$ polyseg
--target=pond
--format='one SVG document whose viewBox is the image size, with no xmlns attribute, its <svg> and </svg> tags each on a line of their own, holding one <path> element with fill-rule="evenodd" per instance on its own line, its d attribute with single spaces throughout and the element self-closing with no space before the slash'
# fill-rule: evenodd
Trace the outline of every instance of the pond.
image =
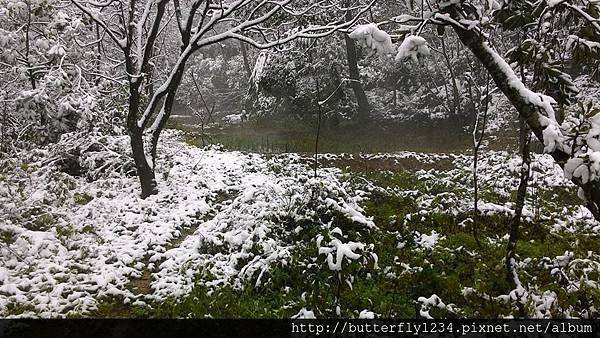
<svg viewBox="0 0 600 338">
<path fill-rule="evenodd" d="M 467 152 L 471 149 L 472 137 L 469 133 L 433 126 L 419 126 L 377 121 L 373 121 L 367 126 L 346 124 L 333 127 L 322 124 L 319 136 L 319 153 L 369 153 L 406 151 L 427 152 Z M 244 121 L 234 124 L 212 123 L 202 131 L 198 118 L 182 113 L 172 116 L 169 122 L 169 128 L 183 129 L 186 133 L 187 141 L 199 146 L 207 144 L 222 144 L 226 149 L 265 153 L 282 153 L 286 152 L 309 153 L 314 152 L 317 129 L 316 118 L 312 120 L 297 120 L 282 122 L 258 121 Z M 500 143 L 494 142 L 493 147 L 503 149 L 512 146 L 514 138 L 495 135 L 495 139 L 502 138 Z"/>
</svg>

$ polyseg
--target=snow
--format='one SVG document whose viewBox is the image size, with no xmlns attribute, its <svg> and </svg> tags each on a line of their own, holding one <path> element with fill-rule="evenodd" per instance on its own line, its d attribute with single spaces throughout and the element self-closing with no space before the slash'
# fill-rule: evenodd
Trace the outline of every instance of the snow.
<svg viewBox="0 0 600 338">
<path fill-rule="evenodd" d="M 364 309 L 359 314 L 359 319 L 374 319 L 375 317 L 375 313 L 371 311 Z"/>
<path fill-rule="evenodd" d="M 420 20 L 420 18 L 412 15 L 406 14 L 402 14 L 398 16 L 392 18 L 393 21 L 399 23 L 404 23 L 413 20 Z"/>
<path fill-rule="evenodd" d="M 454 312 L 454 305 L 450 304 L 446 305 L 441 299 L 440 297 L 434 294 L 429 297 L 418 297 L 417 302 L 421 304 L 421 308 L 419 311 L 420 316 L 426 319 L 433 319 L 429 312 L 432 307 L 436 307 L 440 309 L 445 309 L 450 312 Z"/>
<path fill-rule="evenodd" d="M 266 159 L 259 155 L 198 148 L 181 143 L 176 134 L 167 131 L 160 144 L 161 154 L 157 162 L 159 193 L 142 200 L 139 196 L 139 184 L 135 176 L 122 176 L 117 172 L 96 173 L 90 182 L 86 177 L 71 177 L 52 168 L 32 171 L 24 182 L 30 183 L 23 192 L 24 199 L 15 199 L 6 185 L 0 186 L 0 212 L 3 216 L 0 222 L 0 232 L 10 234 L 14 241 L 7 246 L 0 246 L 1 268 L 0 314 L 15 305 L 32 305 L 40 318 L 93 311 L 101 298 L 120 297 L 131 302 L 160 300 L 187 294 L 194 287 L 198 274 L 209 274 L 214 278 L 204 280 L 207 288 L 229 285 L 239 288 L 245 280 L 260 285 L 266 281 L 266 272 L 276 265 L 285 266 L 297 241 L 279 230 L 284 219 L 313 220 L 314 213 L 348 215 L 350 221 L 369 230 L 373 225 L 356 202 L 364 197 L 351 195 L 340 180 L 340 169 L 320 169 L 318 179 L 311 176 L 312 169 L 294 155 Z M 43 228 L 22 227 L 16 218 L 23 205 L 32 210 L 39 208 L 52 216 Z M 332 242 L 339 259 L 331 265 L 340 267 L 344 258 L 354 259 L 366 244 L 350 242 Z M 152 277 L 147 293 L 134 292 L 129 283 L 150 271 Z M 108 138 L 108 143 L 127 148 L 128 138 Z M 330 199 L 317 197 L 315 209 L 305 209 L 317 190 Z M 84 204 L 74 202 L 74 194 L 87 194 L 92 199 Z M 30 166 L 39 167 L 33 157 Z M 305 176 L 307 180 L 298 180 L 297 176 Z M 301 228 L 298 237 L 305 233 Z"/>
<path fill-rule="evenodd" d="M 197 148 L 182 143 L 177 133 L 167 131 L 160 145 L 161 152 L 156 164 L 160 193 L 145 200 L 139 198 L 137 177 L 126 174 L 128 137 L 103 137 L 97 152 L 80 154 L 87 172 L 78 178 L 41 165 L 40 161 L 51 156 L 53 150 L 43 149 L 21 155 L 30 168 L 20 167 L 20 162 L 10 163 L 23 192 L 22 198 L 10 193 L 11 185 L 0 185 L 0 230 L 11 237 L 8 247 L 0 246 L 0 314 L 6 315 L 9 308 L 21 306 L 35 309 L 20 316 L 52 317 L 86 313 L 94 310 L 101 299 L 114 298 L 130 304 L 147 304 L 188 295 L 196 285 L 211 291 L 223 287 L 241 288 L 248 285 L 260 288 L 269 283 L 272 269 L 290 267 L 297 244 L 310 245 L 315 255 L 305 258 L 313 266 L 335 278 L 341 276 L 344 287 L 356 286 L 353 268 L 368 266 L 374 277 L 380 270 L 387 279 L 418 273 L 429 263 L 420 266 L 396 257 L 389 266 L 390 257 L 378 257 L 369 236 L 357 236 L 342 224 L 349 222 L 363 234 L 380 231 L 381 224 L 376 225 L 360 206 L 376 190 L 413 200 L 418 211 L 389 221 L 400 228 L 420 223 L 426 228 L 396 235 L 399 251 L 415 250 L 424 256 L 446 251 L 452 256 L 461 253 L 475 258 L 477 254 L 462 248 L 447 249 L 442 230 L 425 220 L 432 213 L 457 216 L 472 212 L 471 156 L 463 154 L 430 154 L 410 152 L 375 154 L 322 154 L 321 161 L 356 160 L 388 161 L 399 167 L 406 160 L 430 167 L 414 173 L 420 187 L 382 187 L 363 179 L 358 187 L 346 181 L 340 169 L 323 167 L 314 178 L 308 157 L 295 154 L 265 156 L 222 151 L 217 147 Z M 509 196 L 517 188 L 521 159 L 507 152 L 482 151 L 479 168 L 480 188 L 501 196 Z M 523 214 L 525 222 L 537 219 L 547 223 L 550 233 L 598 234 L 600 227 L 585 207 L 568 205 L 540 212 L 527 204 Z M 597 257 L 583 258 L 567 253 L 548 259 L 543 266 L 556 278 L 568 283 L 568 293 L 581 289 L 579 275 L 588 276 L 584 285 L 594 285 Z M 531 186 L 571 190 L 575 188 L 549 155 L 533 155 Z M 535 316 L 546 316 L 558 306 L 551 295 L 524 284 L 509 294 L 489 296 L 500 301 L 517 300 L 535 305 Z M 512 216 L 514 205 L 510 202 L 491 202 L 482 197 L 479 206 L 480 214 Z M 453 307 L 432 296 L 419 298 L 422 317 L 432 316 L 431 309 L 445 304 L 444 311 L 455 311 Z M 303 300 L 296 310 L 298 318 L 314 318 L 315 305 Z M 144 274 L 150 274 L 150 280 L 143 291 L 131 287 Z M 502 246 L 508 238 L 499 236 L 484 239 L 491 246 Z M 465 297 L 484 297 L 476 290 L 463 284 Z M 567 164 L 579 175 L 581 161 Z M 344 219 L 342 223 L 320 219 L 325 216 Z M 359 308 L 354 312 L 358 317 L 372 314 Z M 89 200 L 76 202 L 76 195 L 89 195 Z M 512 262 L 520 269 L 529 262 L 524 260 Z M 51 220 L 36 225 L 35 220 L 52 216 Z M 286 228 L 286 220 L 293 220 L 293 226 Z M 467 227 L 472 220 L 466 218 L 462 224 Z M 449 165 L 445 170 L 439 166 L 442 161 Z"/>
<path fill-rule="evenodd" d="M 307 310 L 306 308 L 302 308 L 297 314 L 291 317 L 293 319 L 316 319 L 316 318 L 313 311 Z"/>
<path fill-rule="evenodd" d="M 264 71 L 265 68 L 269 61 L 270 54 L 266 52 L 262 51 L 258 56 L 253 69 L 250 79 L 254 86 L 258 86 L 258 84 L 263 75 Z"/>
<path fill-rule="evenodd" d="M 548 5 L 548 7 L 552 8 L 557 6 L 567 1 L 568 0 L 546 0 Z"/>
<path fill-rule="evenodd" d="M 569 35 L 568 38 L 566 48 L 567 50 L 571 50 L 572 46 L 574 43 L 578 44 L 582 44 L 586 46 L 589 50 L 600 49 L 600 42 L 593 41 L 578 37 L 579 36 L 573 35 Z"/>
<path fill-rule="evenodd" d="M 589 119 L 591 127 L 583 139 L 583 141 L 588 146 L 584 151 L 583 148 L 575 153 L 573 157 L 569 158 L 564 167 L 565 176 L 569 179 L 574 178 L 579 178 L 583 184 L 587 183 L 591 181 L 596 181 L 600 180 L 600 115 L 596 115 Z M 584 197 L 582 192 L 581 197 Z"/>
<path fill-rule="evenodd" d="M 546 114 L 539 117 L 541 126 L 546 128 L 543 131 L 544 151 L 550 153 L 557 149 L 568 151 L 568 148 L 563 146 L 564 141 L 564 137 L 557 122 L 553 105 L 557 103 L 552 97 L 539 93 L 534 92 L 527 88 L 514 72 L 508 63 L 485 42 L 483 45 L 487 52 L 492 57 L 499 68 L 503 71 L 507 78 L 508 85 L 512 87 L 517 91 L 524 101 L 542 110 Z"/>
<path fill-rule="evenodd" d="M 242 121 L 242 114 L 230 114 L 223 117 L 223 121 L 227 124 L 235 125 L 236 124 L 240 124 Z"/>
<path fill-rule="evenodd" d="M 393 53 L 393 47 L 392 43 L 391 38 L 385 31 L 381 30 L 375 24 L 371 23 L 370 24 L 362 25 L 357 26 L 349 35 L 350 38 L 355 40 L 362 46 L 374 50 L 377 54 L 382 55 L 389 54 Z"/>
<path fill-rule="evenodd" d="M 353 251 L 358 250 L 362 250 L 366 246 L 362 243 L 351 242 L 343 243 L 339 239 L 334 239 L 329 243 L 330 247 L 319 247 L 319 255 L 326 254 L 326 259 L 330 270 L 335 271 L 341 271 L 343 262 L 345 257 L 351 260 L 355 260 L 361 257 L 361 255 Z M 333 255 L 335 252 L 335 262 Z"/>
<path fill-rule="evenodd" d="M 430 235 L 423 234 L 419 234 L 415 236 L 415 240 L 418 246 L 422 247 L 424 249 L 432 249 L 440 239 L 443 239 L 443 236 L 441 236 L 433 230 L 432 231 Z"/>
<path fill-rule="evenodd" d="M 430 51 L 425 39 L 419 36 L 409 35 L 405 37 L 402 43 L 399 47 L 396 57 L 395 56 L 396 61 L 401 61 L 410 58 L 413 62 L 418 63 L 420 59 L 430 54 Z"/>
</svg>

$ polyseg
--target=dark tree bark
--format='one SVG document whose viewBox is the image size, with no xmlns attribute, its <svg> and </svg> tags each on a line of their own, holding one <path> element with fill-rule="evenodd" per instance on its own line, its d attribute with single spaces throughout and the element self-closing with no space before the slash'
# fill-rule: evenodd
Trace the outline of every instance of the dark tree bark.
<svg viewBox="0 0 600 338">
<path fill-rule="evenodd" d="M 320 102 L 320 85 L 319 80 L 317 75 L 315 79 L 317 110 L 318 114 L 317 119 L 317 125 L 315 139 L 314 162 L 314 177 L 317 178 L 318 163 L 319 145 L 319 141 L 321 126 L 322 112 L 322 108 Z"/>
<path fill-rule="evenodd" d="M 359 121 L 365 122 L 369 120 L 370 110 L 370 106 L 366 95 L 360 81 L 360 73 L 358 67 L 358 58 L 355 41 L 345 34 L 346 53 L 349 70 L 350 83 L 356 98 L 358 106 Z M 352 14 L 350 10 L 346 10 L 346 20 L 352 20 Z M 351 5 L 350 0 L 344 0 L 344 6 L 349 9 Z"/>
<path fill-rule="evenodd" d="M 486 79 L 486 89 L 484 93 L 477 89 L 479 102 L 476 106 L 477 113 L 473 131 L 473 181 L 474 195 L 473 214 L 472 235 L 478 246 L 481 246 L 478 235 L 479 219 L 478 200 L 479 202 L 478 168 L 479 152 L 482 145 L 485 134 L 489 108 L 490 96 L 491 95 L 489 85 L 489 75 Z M 475 99 L 470 85 L 468 92 L 471 103 L 475 106 Z M 473 79 L 473 86 L 477 86 Z"/>
<path fill-rule="evenodd" d="M 519 230 L 521 222 L 522 213 L 527 193 L 528 181 L 530 174 L 530 166 L 531 162 L 530 151 L 530 130 L 522 117 L 518 119 L 520 123 L 519 138 L 519 148 L 522 159 L 522 164 L 520 174 L 520 182 L 518 187 L 515 208 L 515 213 L 510 224 L 510 231 L 505 260 L 506 272 L 506 277 L 509 284 L 515 289 L 520 286 L 515 264 L 517 242 L 519 238 Z M 525 313 L 524 304 L 518 303 L 520 317 L 524 317 Z"/>
<path fill-rule="evenodd" d="M 30 56 L 30 43 L 31 17 L 32 11 L 30 2 L 26 2 L 28 10 L 27 22 L 25 25 L 25 33 L 24 31 L 25 37 L 25 61 L 27 68 L 28 75 L 32 89 L 35 90 L 36 88 L 36 82 L 31 63 Z"/>
<path fill-rule="evenodd" d="M 134 30 L 130 28 L 127 32 L 126 46 L 123 50 L 125 59 L 125 67 L 129 76 L 129 91 L 127 123 L 127 127 L 134 160 L 142 192 L 141 197 L 145 198 L 158 192 L 157 184 L 154 171 L 154 157 L 150 158 L 147 155 L 144 144 L 144 125 L 138 125 L 137 118 L 141 109 L 143 76 L 136 76 L 136 62 L 131 56 Z M 150 29 L 142 57 L 140 71 L 149 73 L 149 62 L 158 32 L 161 20 L 165 12 L 168 1 L 164 0 L 157 3 L 157 9 L 154 22 Z M 135 8 L 135 3 L 133 0 L 130 4 L 129 26 L 133 25 L 133 21 Z M 153 80 L 150 78 L 145 79 L 149 82 Z"/>
<path fill-rule="evenodd" d="M 530 131 L 523 118 L 520 118 L 519 145 L 519 149 L 522 159 L 522 165 L 520 173 L 520 182 L 518 187 L 515 208 L 515 214 L 511 221 L 509 238 L 507 247 L 506 262 L 508 283 L 514 284 L 513 271 L 511 260 L 514 259 L 515 255 L 516 246 L 519 236 L 519 227 L 526 196 L 530 171 L 531 158 L 530 157 L 530 139 L 529 135 Z"/>
<path fill-rule="evenodd" d="M 138 177 L 140 181 L 142 193 L 140 197 L 145 198 L 158 192 L 153 168 L 149 164 L 144 151 L 143 129 L 137 125 L 137 113 L 140 108 L 140 100 L 139 85 L 132 84 L 130 87 L 130 92 L 127 122 L 128 131 L 130 138 L 130 143 Z"/>
<path fill-rule="evenodd" d="M 166 124 L 170 115 L 175 101 L 177 90 L 182 80 L 185 68 L 185 65 L 189 56 L 189 54 L 180 64 L 175 73 L 173 79 L 169 84 L 166 93 L 165 101 L 162 107 L 163 113 L 166 118 L 161 118 L 155 128 L 152 128 L 151 147 L 151 151 L 152 159 L 156 159 L 157 148 L 160 135 Z"/>
</svg>

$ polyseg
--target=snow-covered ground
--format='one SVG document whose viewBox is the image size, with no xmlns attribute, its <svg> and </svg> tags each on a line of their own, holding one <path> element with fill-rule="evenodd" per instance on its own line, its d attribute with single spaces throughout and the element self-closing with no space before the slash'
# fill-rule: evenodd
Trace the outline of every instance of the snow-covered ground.
<svg viewBox="0 0 600 338">
<path fill-rule="evenodd" d="M 336 167 L 319 169 L 315 178 L 310 159 L 294 154 L 266 155 L 224 151 L 216 147 L 201 149 L 183 143 L 178 132 L 167 131 L 162 139 L 157 171 L 160 193 L 143 200 L 139 198 L 138 179 L 128 173 L 127 137 L 104 137 L 94 142 L 93 151 L 79 153 L 82 169 L 75 176 L 62 172 L 58 154 L 66 149 L 43 149 L 23 153 L 20 158 L 4 159 L 0 165 L 0 316 L 52 317 L 87 313 L 95 309 L 101 299 L 114 298 L 140 306 L 186 295 L 197 285 L 213 290 L 225 286 L 240 288 L 248 282 L 258 287 L 269 279 L 269 270 L 276 266 L 285 268 L 291 264 L 294 250 L 307 242 L 314 247 L 314 257 L 308 257 L 307 267 L 316 265 L 333 273 L 340 271 L 347 261 L 370 261 L 376 269 L 379 258 L 368 234 L 380 228 L 361 206 L 376 191 L 408 197 L 416 203 L 418 210 L 397 221 L 405 226 L 411 222 L 422 220 L 430 213 L 467 214 L 471 209 L 471 156 L 455 154 L 428 154 L 408 152 L 385 154 L 325 154 L 320 157 L 323 163 L 352 160 L 385 160 L 400 165 L 408 159 L 422 164 L 428 169 L 414 171 L 422 189 L 389 186 L 381 187 L 367 179 L 352 177 Z M 491 152 L 482 157 L 479 174 L 482 190 L 487 189 L 507 202 L 482 200 L 479 209 L 485 215 L 512 215 L 510 196 L 518 184 L 519 159 L 505 152 Z M 598 235 L 600 228 L 586 209 L 578 205 L 540 209 L 532 201 L 524 211 L 525 221 L 551 222 L 553 232 L 581 232 Z M 534 160 L 532 197 L 543 189 L 574 189 L 549 156 L 537 155 Z M 447 237 L 439 231 L 413 232 L 414 238 L 398 238 L 397 249 L 403 249 L 406 239 L 414 242 L 418 251 L 434 251 Z M 429 307 L 444 304 L 437 295 L 425 295 L 419 299 L 423 315 L 429 316 Z M 569 269 L 568 265 L 553 264 L 554 257 L 547 257 L 549 269 Z M 309 308 L 301 307 L 298 317 L 315 316 Z M 354 225 L 351 229 L 335 227 L 335 219 Z M 420 269 L 401 262 L 404 272 L 411 273 Z M 531 297 L 545 303 L 552 295 L 540 296 L 532 293 Z M 451 168 L 435 168 L 440 161 L 451 162 Z M 394 278 L 389 266 L 379 270 Z M 375 315 L 366 308 L 360 316 Z M 453 303 L 443 308 L 455 312 Z M 501 237 L 487 239 L 498 244 Z M 593 253 L 586 264 L 596 259 Z M 352 287 L 352 278 L 345 281 Z"/>
<path fill-rule="evenodd" d="M 203 268 L 215 278 L 208 285 L 239 284 L 241 280 L 255 276 L 259 284 L 262 273 L 275 261 L 284 264 L 294 243 L 281 234 L 281 224 L 286 217 L 294 220 L 311 219 L 318 210 L 337 212 L 366 227 L 375 226 L 358 205 L 362 192 L 347 192 L 347 184 L 340 181 L 340 169 L 321 169 L 318 178 L 313 177 L 309 167 L 301 163 L 296 155 L 267 159 L 259 155 L 201 149 L 181 143 L 172 133 L 163 137 L 157 171 L 160 193 L 144 200 L 140 198 L 136 176 L 123 177 L 118 172 L 90 182 L 85 176 L 73 177 L 38 162 L 34 153 L 27 165 L 6 160 L 5 166 L 15 166 L 11 181 L 0 181 L 0 233 L 4 240 L 0 249 L 0 315 L 6 315 L 16 308 L 28 310 L 22 314 L 46 317 L 67 314 L 71 311 L 81 313 L 94 309 L 98 299 L 107 296 L 120 296 L 127 302 L 142 302 L 187 294 L 194 284 L 196 274 Z M 145 270 L 152 272 L 151 294 L 135 294 L 130 285 L 130 281 L 141 277 Z M 108 141 L 124 148 L 127 140 L 123 137 Z M 43 153 L 38 159 L 44 159 L 49 154 Z M 306 207 L 312 201 L 314 208 Z"/>
</svg>

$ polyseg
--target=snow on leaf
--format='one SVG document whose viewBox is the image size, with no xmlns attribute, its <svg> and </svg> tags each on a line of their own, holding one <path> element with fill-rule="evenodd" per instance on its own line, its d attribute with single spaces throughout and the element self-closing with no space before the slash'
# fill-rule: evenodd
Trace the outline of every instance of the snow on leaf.
<svg viewBox="0 0 600 338">
<path fill-rule="evenodd" d="M 375 313 L 371 311 L 364 309 L 359 314 L 359 319 L 374 319 L 375 317 Z"/>
<path fill-rule="evenodd" d="M 319 248 L 319 254 L 327 254 L 326 258 L 328 265 L 329 269 L 333 271 L 341 271 L 343 262 L 345 257 L 351 260 L 355 260 L 361 257 L 361 255 L 353 251 L 357 250 L 361 250 L 366 246 L 362 243 L 352 242 L 342 243 L 339 239 L 334 239 L 329 243 L 330 247 L 323 247 Z M 334 258 L 334 253 L 335 255 L 335 261 Z"/>
<path fill-rule="evenodd" d="M 305 309 L 307 308 L 302 308 L 297 314 L 291 317 L 293 319 L 316 319 L 316 318 L 313 311 L 309 310 Z"/>
</svg>

